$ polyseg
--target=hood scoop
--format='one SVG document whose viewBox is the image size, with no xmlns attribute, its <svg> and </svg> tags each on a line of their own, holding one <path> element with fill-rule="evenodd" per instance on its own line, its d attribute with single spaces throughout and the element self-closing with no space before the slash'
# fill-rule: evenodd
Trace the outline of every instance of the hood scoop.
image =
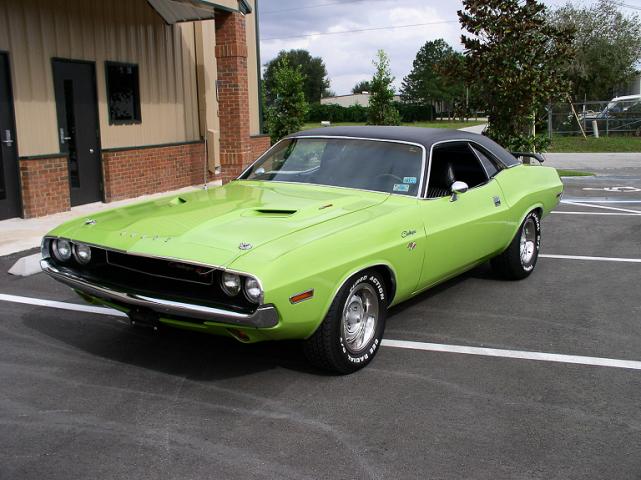
<svg viewBox="0 0 641 480">
<path fill-rule="evenodd" d="M 261 209 L 257 209 L 253 210 L 254 215 L 259 216 L 268 216 L 285 217 L 290 216 L 298 212 L 297 210 L 289 209 L 267 208 L 263 208 Z"/>
</svg>

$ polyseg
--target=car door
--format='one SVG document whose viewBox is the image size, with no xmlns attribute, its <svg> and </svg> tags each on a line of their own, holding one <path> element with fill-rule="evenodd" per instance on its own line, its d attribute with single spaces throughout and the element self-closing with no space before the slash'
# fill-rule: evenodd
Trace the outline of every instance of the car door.
<svg viewBox="0 0 641 480">
<path fill-rule="evenodd" d="M 425 250 L 424 261 L 419 284 L 419 289 L 425 288 L 460 272 L 500 251 L 506 245 L 506 237 L 509 227 L 506 221 L 508 213 L 500 185 L 494 178 L 499 170 L 489 172 L 483 165 L 476 150 L 467 142 L 449 142 L 435 146 L 430 161 L 427 190 L 424 199 L 420 201 L 419 210 L 425 228 Z M 468 184 L 469 190 L 453 198 L 449 188 L 454 181 L 462 181 Z"/>
</svg>

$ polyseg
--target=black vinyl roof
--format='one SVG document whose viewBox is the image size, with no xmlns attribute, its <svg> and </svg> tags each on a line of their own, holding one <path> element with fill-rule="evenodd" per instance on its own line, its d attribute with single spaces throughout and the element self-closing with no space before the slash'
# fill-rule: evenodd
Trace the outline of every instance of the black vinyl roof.
<svg viewBox="0 0 641 480">
<path fill-rule="evenodd" d="M 485 136 L 460 130 L 431 128 L 396 126 L 347 126 L 343 127 L 330 127 L 318 128 L 299 132 L 289 136 L 289 138 L 312 136 L 350 137 L 379 140 L 402 141 L 414 143 L 424 146 L 429 154 L 433 145 L 440 142 L 461 140 L 474 142 L 487 149 L 502 161 L 505 165 L 509 166 L 520 163 L 515 157 L 492 140 Z"/>
</svg>

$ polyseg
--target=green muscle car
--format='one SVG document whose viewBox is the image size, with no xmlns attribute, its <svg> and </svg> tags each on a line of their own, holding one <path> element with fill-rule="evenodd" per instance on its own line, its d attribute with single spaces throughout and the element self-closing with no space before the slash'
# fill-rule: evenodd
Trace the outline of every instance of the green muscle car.
<svg viewBox="0 0 641 480">
<path fill-rule="evenodd" d="M 233 181 L 225 185 L 114 209 L 63 224 L 43 238 L 41 267 L 48 275 L 74 289 L 86 301 L 125 311 L 134 325 L 170 326 L 229 336 L 243 342 L 300 338 L 309 361 L 320 367 L 342 373 L 357 371 L 372 360 L 381 344 L 387 309 L 488 260 L 501 275 L 514 279 L 526 278 L 536 266 L 540 242 L 540 220 L 558 204 L 563 188 L 555 169 L 524 163 L 485 136 L 450 130 L 396 127 L 337 127 L 295 133 L 275 145 Z"/>
</svg>

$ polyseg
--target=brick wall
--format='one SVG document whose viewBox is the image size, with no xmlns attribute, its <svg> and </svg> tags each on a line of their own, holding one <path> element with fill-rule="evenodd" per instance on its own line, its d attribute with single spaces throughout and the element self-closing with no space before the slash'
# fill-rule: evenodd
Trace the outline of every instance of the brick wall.
<svg viewBox="0 0 641 480">
<path fill-rule="evenodd" d="M 271 145 L 271 141 L 269 135 L 258 135 L 250 137 L 251 151 L 251 155 L 252 161 L 256 160 L 259 156 L 263 154 Z"/>
<path fill-rule="evenodd" d="M 67 156 L 40 159 L 20 159 L 20 173 L 22 185 L 22 197 L 24 217 L 29 218 L 70 210 L 70 203 L 68 165 Z"/>
<path fill-rule="evenodd" d="M 142 148 L 128 150 L 104 151 L 102 155 L 103 161 L 103 171 L 105 186 L 105 198 L 107 202 L 176 189 L 203 183 L 203 172 L 205 156 L 203 142 L 187 144 Z"/>
<path fill-rule="evenodd" d="M 245 18 L 242 14 L 234 12 L 219 12 L 216 17 L 216 40 L 215 55 L 217 59 L 218 92 L 219 98 L 220 133 L 221 177 L 226 182 L 236 177 L 252 160 L 252 144 L 250 139 L 249 120 L 249 94 L 245 24 Z"/>
</svg>

